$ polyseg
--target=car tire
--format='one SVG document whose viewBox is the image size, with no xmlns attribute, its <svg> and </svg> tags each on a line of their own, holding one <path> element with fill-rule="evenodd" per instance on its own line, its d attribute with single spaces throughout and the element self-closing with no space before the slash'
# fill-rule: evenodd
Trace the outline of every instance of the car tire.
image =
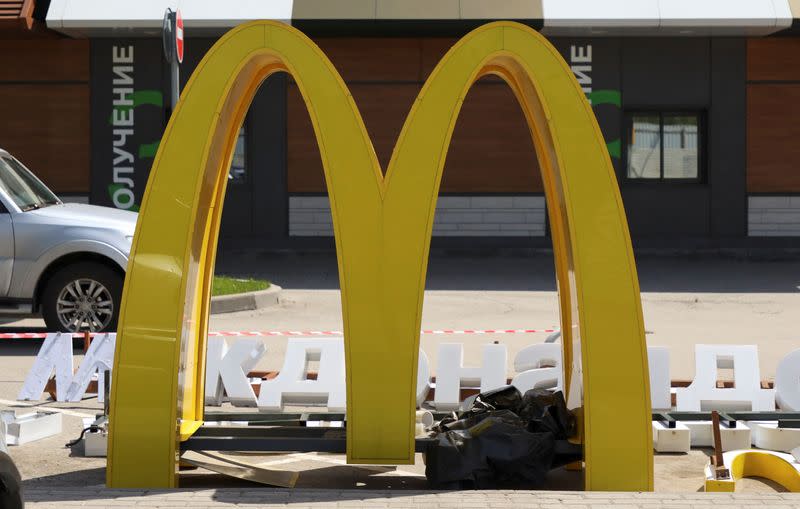
<svg viewBox="0 0 800 509">
<path fill-rule="evenodd" d="M 40 308 L 47 328 L 51 331 L 74 332 L 115 332 L 117 327 L 124 278 L 121 274 L 105 265 L 98 263 L 77 263 L 60 269 L 47 281 L 42 294 Z"/>
<path fill-rule="evenodd" d="M 24 508 L 24 500 L 21 485 L 21 476 L 11 457 L 5 452 L 0 449 L 0 508 L 7 509 L 20 509 Z"/>
</svg>

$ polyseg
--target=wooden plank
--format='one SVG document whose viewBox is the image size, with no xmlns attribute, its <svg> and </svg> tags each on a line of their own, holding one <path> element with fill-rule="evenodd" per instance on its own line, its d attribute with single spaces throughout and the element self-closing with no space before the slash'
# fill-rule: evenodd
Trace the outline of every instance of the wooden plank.
<svg viewBox="0 0 800 509">
<path fill-rule="evenodd" d="M 0 83 L 4 81 L 22 82 L 31 81 L 88 81 L 90 72 L 89 61 L 89 40 L 57 39 L 36 39 L 12 40 L 0 40 Z"/>
<path fill-rule="evenodd" d="M 89 86 L 84 84 L 48 85 L 44 84 L 10 85 L 0 84 L 0 145 L 19 159 L 56 192 L 89 193 L 89 137 Z"/>
<path fill-rule="evenodd" d="M 748 81 L 759 80 L 800 80 L 800 37 L 783 37 L 779 38 L 755 38 L 747 40 L 747 77 Z"/>
<path fill-rule="evenodd" d="M 753 193 L 785 193 L 800 192 L 800 172 L 797 167 L 796 161 L 800 160 L 800 124 L 796 119 L 800 118 L 800 84 L 750 84 L 747 88 L 747 191 Z"/>
<path fill-rule="evenodd" d="M 482 78 L 467 94 L 451 140 L 443 177 L 442 191 L 454 193 L 522 193 L 541 192 L 543 188 L 538 162 L 526 120 L 512 91 L 504 84 L 493 84 Z"/>
<path fill-rule="evenodd" d="M 387 168 L 393 148 L 409 110 L 421 87 L 415 83 L 405 84 L 351 84 L 349 88 L 359 109 L 383 170 Z M 287 95 L 287 139 L 288 187 L 290 193 L 326 192 L 324 177 L 318 148 L 311 123 L 304 104 L 296 86 L 290 84 Z"/>
<path fill-rule="evenodd" d="M 445 193 L 522 193 L 541 192 L 543 188 L 537 160 L 526 121 L 511 90 L 503 84 L 490 84 L 479 82 L 468 94 L 454 132 L 445 166 L 441 191 Z M 352 84 L 350 88 L 361 113 L 383 169 L 387 168 L 393 148 L 409 110 L 421 86 L 415 84 Z M 290 84 L 287 96 L 288 176 L 289 193 L 325 193 L 324 176 L 317 146 L 310 120 L 296 86 Z"/>
<path fill-rule="evenodd" d="M 314 41 L 320 46 L 342 76 L 347 81 L 416 82 L 421 81 L 420 65 L 421 59 L 421 47 L 420 40 L 415 38 L 318 38 Z"/>
</svg>

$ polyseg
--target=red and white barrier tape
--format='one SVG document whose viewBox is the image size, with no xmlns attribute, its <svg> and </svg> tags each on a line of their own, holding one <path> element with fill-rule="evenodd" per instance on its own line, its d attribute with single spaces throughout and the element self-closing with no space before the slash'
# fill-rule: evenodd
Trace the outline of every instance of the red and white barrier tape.
<svg viewBox="0 0 800 509">
<path fill-rule="evenodd" d="M 318 336 L 333 336 L 331 337 L 343 336 L 342 331 L 219 331 L 215 332 L 209 332 L 208 336 L 237 337 L 258 337 L 281 336 L 309 337 Z M 478 335 L 501 334 L 518 334 L 551 333 L 555 332 L 559 329 L 553 328 L 548 329 L 488 329 L 452 330 L 448 329 L 440 330 L 422 330 L 421 333 L 425 335 Z M 0 333 L 0 339 L 41 339 L 46 337 L 47 333 Z M 84 336 L 81 332 L 72 335 L 76 338 L 81 338 Z"/>
</svg>

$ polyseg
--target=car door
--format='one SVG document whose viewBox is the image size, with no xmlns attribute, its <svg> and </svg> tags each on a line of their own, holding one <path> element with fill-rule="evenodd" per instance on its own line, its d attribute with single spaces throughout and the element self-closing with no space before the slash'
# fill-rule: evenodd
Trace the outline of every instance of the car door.
<svg viewBox="0 0 800 509">
<path fill-rule="evenodd" d="M 14 256 L 14 236 L 11 215 L 1 200 L 0 200 L 0 297 L 7 296 L 12 275 Z"/>
</svg>

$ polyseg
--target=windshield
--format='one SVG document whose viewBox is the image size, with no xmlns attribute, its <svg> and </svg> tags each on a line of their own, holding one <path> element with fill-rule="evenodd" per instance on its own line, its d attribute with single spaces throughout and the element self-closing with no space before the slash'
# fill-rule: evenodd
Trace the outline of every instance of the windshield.
<svg viewBox="0 0 800 509">
<path fill-rule="evenodd" d="M 19 162 L 11 156 L 0 155 L 0 187 L 16 204 L 22 211 L 26 211 L 60 203 L 60 199 Z"/>
</svg>

